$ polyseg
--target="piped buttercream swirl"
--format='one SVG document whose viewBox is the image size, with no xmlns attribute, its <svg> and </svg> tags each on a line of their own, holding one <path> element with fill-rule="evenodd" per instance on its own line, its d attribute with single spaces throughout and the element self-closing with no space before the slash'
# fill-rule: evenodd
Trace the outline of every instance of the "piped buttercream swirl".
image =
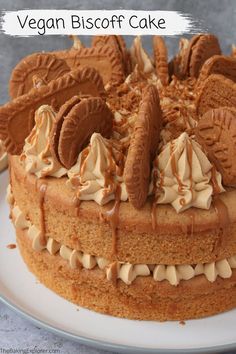
<svg viewBox="0 0 236 354">
<path fill-rule="evenodd" d="M 43 105 L 36 111 L 35 116 L 35 125 L 30 134 L 25 140 L 25 144 L 21 156 L 21 161 L 24 161 L 26 170 L 28 172 L 34 174 L 39 178 L 51 176 L 59 178 L 66 174 L 67 170 L 60 165 L 53 157 L 51 153 L 50 148 L 49 140 L 50 134 L 55 118 L 55 113 L 51 107 L 47 105 Z"/>
<path fill-rule="evenodd" d="M 99 205 L 103 205 L 111 200 L 115 199 L 115 194 L 118 183 L 120 184 L 121 190 L 121 195 L 120 200 L 125 201 L 129 198 L 126 189 L 123 179 L 123 167 L 118 165 L 119 155 L 120 157 L 120 163 L 124 157 L 121 152 L 115 150 L 114 146 L 110 145 L 108 140 L 104 138 L 99 133 L 94 133 L 91 137 L 89 146 L 82 151 L 79 155 L 77 162 L 68 172 L 69 181 L 66 183 L 76 190 L 76 195 L 79 200 L 95 200 Z"/>
<path fill-rule="evenodd" d="M 154 67 L 151 60 L 148 55 L 145 51 L 142 45 L 141 37 L 140 36 L 136 36 L 134 40 L 132 46 L 130 50 L 132 62 L 133 62 L 134 66 L 137 65 L 139 70 L 144 73 L 147 74 L 148 74 L 154 71 Z"/>
<path fill-rule="evenodd" d="M 224 191 L 221 182 L 221 176 L 219 172 L 212 173 L 213 168 L 214 168 L 202 150 L 199 144 L 191 138 L 189 137 L 187 133 L 182 133 L 178 138 L 165 145 L 161 152 L 157 157 L 154 163 L 154 168 L 152 172 L 153 181 L 156 197 L 157 204 L 166 204 L 170 203 L 178 213 L 191 207 L 195 207 L 203 209 L 209 209 L 212 201 L 213 189 L 213 185 L 217 187 L 219 193 Z M 154 176 L 156 175 L 156 182 Z"/>
</svg>

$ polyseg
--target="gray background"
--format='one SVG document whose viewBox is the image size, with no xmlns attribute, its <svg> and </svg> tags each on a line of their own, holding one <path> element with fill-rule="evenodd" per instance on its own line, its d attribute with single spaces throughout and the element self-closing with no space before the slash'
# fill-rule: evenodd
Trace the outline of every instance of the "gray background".
<svg viewBox="0 0 236 354">
<path fill-rule="evenodd" d="M 192 14 L 196 20 L 199 20 L 208 31 L 214 33 L 219 37 L 222 49 L 225 53 L 229 53 L 231 44 L 236 42 L 235 28 L 236 4 L 236 0 L 171 0 L 112 0 L 114 1 L 102 0 L 99 1 L 93 0 L 88 1 L 68 0 L 59 1 L 55 0 L 39 0 L 35 1 L 25 0 L 0 0 L 0 10 L 14 10 L 27 8 L 62 9 L 132 9 L 155 10 L 177 10 L 183 12 Z M 105 353 L 105 352 L 85 347 L 58 337 L 32 325 L 18 316 L 1 304 L 0 305 L 0 346 L 6 349 L 13 348 L 21 348 L 60 349 L 61 353 Z M 8 82 L 11 70 L 21 58 L 30 53 L 43 50 L 47 51 L 66 48 L 70 46 L 70 40 L 62 36 L 40 36 L 28 38 L 17 38 L 6 36 L 0 33 L 0 82 L 1 86 L 0 95 L 0 103 L 5 103 L 8 99 Z M 174 54 L 177 49 L 179 38 L 166 37 L 170 57 Z M 145 40 L 145 47 L 151 52 L 151 41 L 148 36 Z M 86 37 L 82 38 L 88 45 L 90 40 Z M 131 44 L 132 38 L 128 37 L 126 43 Z"/>
</svg>

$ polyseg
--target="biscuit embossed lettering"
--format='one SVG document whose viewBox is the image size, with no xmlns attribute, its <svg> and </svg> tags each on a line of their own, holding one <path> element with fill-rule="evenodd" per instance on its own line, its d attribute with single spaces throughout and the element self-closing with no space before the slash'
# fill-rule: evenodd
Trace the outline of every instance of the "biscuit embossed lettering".
<svg viewBox="0 0 236 354">
<path fill-rule="evenodd" d="M 160 79 L 161 83 L 165 86 L 166 84 L 167 86 L 169 81 L 168 64 L 168 55 L 166 46 L 163 38 L 159 36 L 154 36 L 153 39 L 153 44 L 154 58 L 156 70 L 157 74 Z"/>
<path fill-rule="evenodd" d="M 236 161 L 235 157 L 236 149 L 236 108 L 222 107 L 221 108 L 209 110 L 202 116 L 196 129 L 196 137 L 207 153 L 210 159 L 222 176 L 224 185 L 236 187 Z"/>
<path fill-rule="evenodd" d="M 94 132 L 99 133 L 108 139 L 111 135 L 112 129 L 113 115 L 103 99 L 98 97 L 92 97 L 83 99 L 77 102 L 76 101 L 76 97 L 70 101 L 70 104 L 66 103 L 61 109 L 58 114 L 59 117 L 55 123 L 61 125 L 60 133 L 55 127 L 54 129 L 57 133 L 54 147 L 59 151 L 55 153 L 62 165 L 69 169 L 74 165 L 80 152 L 89 142 L 91 136 Z"/>
<path fill-rule="evenodd" d="M 50 81 L 50 83 L 37 88 L 33 88 L 27 94 L 20 96 L 6 104 L 0 107 L 0 138 L 4 141 L 7 151 L 12 154 L 20 154 L 23 148 L 25 139 L 30 133 L 35 123 L 34 118 L 35 111 L 42 105 L 51 105 L 56 112 L 63 104 L 74 95 L 83 94 L 87 94 L 95 96 L 104 96 L 104 89 L 102 79 L 95 69 L 91 68 L 80 68 L 78 69 L 67 73 L 58 79 Z"/>
<path fill-rule="evenodd" d="M 9 92 L 11 97 L 15 98 L 28 92 L 34 87 L 34 77 L 36 76 L 41 79 L 45 83 L 49 83 L 51 80 L 56 79 L 62 76 L 67 72 L 71 70 L 70 69 L 64 60 L 57 58 L 53 55 L 48 53 L 34 53 L 22 59 L 16 66 L 12 72 L 9 85 Z"/>
<path fill-rule="evenodd" d="M 229 79 L 224 76 L 217 74 L 212 74 L 201 84 L 199 89 L 197 89 L 196 100 L 196 108 L 197 112 L 200 116 L 209 110 L 212 109 L 226 106 L 227 107 L 236 107 L 236 83 Z"/>
<path fill-rule="evenodd" d="M 199 74 L 201 68 L 205 61 L 212 56 L 217 54 L 221 54 L 221 51 L 217 37 L 211 34 L 201 34 L 192 37 L 189 43 L 188 47 L 185 51 L 180 65 L 180 70 L 183 76 L 184 77 L 188 76 L 197 78 Z"/>
</svg>

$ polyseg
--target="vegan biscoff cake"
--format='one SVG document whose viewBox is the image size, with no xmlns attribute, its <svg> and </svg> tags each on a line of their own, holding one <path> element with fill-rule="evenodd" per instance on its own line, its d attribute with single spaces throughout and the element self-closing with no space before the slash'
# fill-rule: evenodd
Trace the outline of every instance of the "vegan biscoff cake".
<svg viewBox="0 0 236 354">
<path fill-rule="evenodd" d="M 7 192 L 7 199 L 10 205 L 12 221 L 15 227 L 18 246 L 27 266 L 43 284 L 68 300 L 95 311 L 126 318 L 145 320 L 182 320 L 212 315 L 236 307 L 236 159 L 236 58 L 223 55 L 217 38 L 211 34 L 198 34 L 190 40 L 181 39 L 179 53 L 169 62 L 164 38 L 153 36 L 153 60 L 143 49 L 140 36 L 135 38 L 131 48 L 127 49 L 121 36 L 98 36 L 93 38 L 91 47 L 85 48 L 77 37 L 71 49 L 48 53 L 35 53 L 23 59 L 12 72 L 9 89 L 12 100 L 0 108 L 0 136 L 9 155 L 9 167 L 10 181 Z"/>
</svg>

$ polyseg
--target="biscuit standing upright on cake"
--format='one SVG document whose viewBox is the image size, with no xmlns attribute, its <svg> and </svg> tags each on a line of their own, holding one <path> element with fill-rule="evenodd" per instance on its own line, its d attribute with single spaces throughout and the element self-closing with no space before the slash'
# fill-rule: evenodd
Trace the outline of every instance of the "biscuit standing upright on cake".
<svg viewBox="0 0 236 354">
<path fill-rule="evenodd" d="M 160 79 L 161 83 L 164 85 L 168 85 L 169 81 L 168 60 L 168 54 L 166 46 L 163 38 L 159 36 L 153 36 L 153 44 L 154 60 L 157 74 Z"/>
<path fill-rule="evenodd" d="M 129 53 L 126 47 L 125 41 L 124 40 L 122 36 L 116 35 L 106 35 L 102 36 L 94 36 L 92 39 L 92 46 L 101 46 L 108 45 L 112 47 L 118 54 L 121 58 L 123 64 L 124 70 L 125 75 L 126 75 L 130 74 L 131 70 L 131 62 Z"/>
<path fill-rule="evenodd" d="M 192 37 L 190 41 L 188 46 L 185 51 L 180 64 L 180 70 L 183 76 L 184 77 L 188 76 L 193 77 L 198 77 L 201 68 L 205 61 L 209 58 L 214 55 L 221 54 L 221 49 L 217 37 L 211 34 L 200 34 Z"/>
<path fill-rule="evenodd" d="M 0 137 L 4 140 L 7 151 L 12 154 L 20 154 L 23 147 L 25 138 L 28 136 L 34 125 L 34 116 L 35 110 L 44 104 L 49 104 L 57 111 L 61 106 L 65 102 L 73 96 L 80 93 L 85 94 L 89 94 L 93 96 L 99 96 L 104 94 L 104 88 L 101 78 L 95 69 L 83 67 L 73 71 L 70 71 L 63 76 L 51 81 L 46 85 L 34 88 L 24 95 L 18 97 L 6 104 L 0 108 Z M 20 130 L 17 128 L 21 126 Z"/>
<path fill-rule="evenodd" d="M 12 98 L 15 98 L 22 95 L 27 93 L 34 87 L 38 87 L 58 78 L 62 76 L 66 73 L 70 71 L 70 69 L 64 60 L 56 58 L 54 55 L 47 53 L 34 53 L 22 59 L 16 66 L 12 72 L 10 80 L 9 93 Z"/>
<path fill-rule="evenodd" d="M 59 118 L 56 124 L 56 126 L 59 121 L 61 128 L 58 140 L 58 147 L 57 145 L 59 159 L 62 165 L 69 169 L 74 165 L 82 149 L 87 146 L 91 137 L 94 132 L 99 133 L 106 138 L 111 137 L 113 119 L 113 115 L 103 99 L 98 97 L 89 97 L 81 100 L 81 101 L 69 106 L 67 105 L 68 110 L 64 116 L 64 106 L 58 114 Z M 64 119 L 61 125 L 60 119 Z"/>
<path fill-rule="evenodd" d="M 158 92 L 154 85 L 149 85 L 144 91 L 142 101 L 140 105 L 137 119 L 134 128 L 128 153 L 124 171 L 124 178 L 129 197 L 129 200 L 135 208 L 141 208 L 145 203 L 147 197 L 149 185 L 150 171 L 152 161 L 156 153 L 159 141 L 160 132 L 162 124 L 162 115 Z"/>
<path fill-rule="evenodd" d="M 195 131 L 197 140 L 203 147 L 207 153 L 210 159 L 214 164 L 222 176 L 224 185 L 236 187 L 236 161 L 235 157 L 236 147 L 236 107 L 220 107 L 220 108 L 208 110 L 201 118 Z"/>
<path fill-rule="evenodd" d="M 197 112 L 199 116 L 203 115 L 206 112 L 211 109 L 222 107 L 236 107 L 236 83 L 222 75 L 216 74 L 211 74 L 198 88 L 197 86 L 196 104 Z"/>
<path fill-rule="evenodd" d="M 215 55 L 210 58 L 206 60 L 201 69 L 200 72 L 198 79 L 198 83 L 199 85 L 205 81 L 211 74 L 218 74 L 222 75 L 227 78 L 231 79 L 232 81 L 236 82 L 236 58 L 228 57 L 230 56 L 219 55 Z"/>
</svg>

